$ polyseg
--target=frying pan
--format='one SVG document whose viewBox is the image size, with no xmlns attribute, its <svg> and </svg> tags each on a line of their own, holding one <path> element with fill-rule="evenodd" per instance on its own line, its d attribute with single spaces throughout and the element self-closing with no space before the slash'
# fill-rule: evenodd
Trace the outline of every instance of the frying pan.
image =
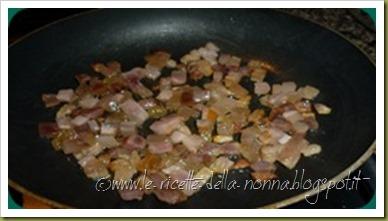
<svg viewBox="0 0 388 221">
<path fill-rule="evenodd" d="M 35 196 L 57 207 L 92 208 L 237 208 L 282 207 L 303 199 L 307 196 L 317 192 L 313 189 L 279 190 L 275 189 L 247 190 L 240 188 L 233 190 L 215 190 L 205 188 L 185 202 L 173 206 L 160 202 L 153 196 L 147 196 L 141 201 L 124 202 L 115 191 L 95 191 L 95 182 L 85 177 L 73 158 L 53 150 L 48 140 L 39 138 L 36 127 L 40 121 L 53 121 L 56 109 L 46 109 L 41 101 L 41 94 L 75 86 L 74 74 L 91 72 L 90 63 L 116 60 L 121 62 L 124 70 L 144 64 L 143 56 L 154 49 L 166 49 L 177 59 L 192 48 L 198 47 L 209 41 L 216 43 L 224 52 L 235 54 L 245 58 L 258 58 L 271 64 L 277 69 L 273 82 L 291 80 L 300 85 L 313 85 L 322 91 L 316 100 L 329 105 L 333 110 L 330 115 L 317 117 L 321 127 L 317 132 L 309 134 L 309 141 L 322 145 L 323 151 L 314 157 L 302 158 L 294 170 L 289 170 L 279 165 L 277 173 L 281 181 L 331 179 L 338 181 L 360 166 L 375 150 L 375 88 L 376 83 L 375 66 L 364 53 L 335 32 L 306 20 L 273 10 L 265 9 L 104 9 L 86 13 L 59 21 L 32 33 L 9 47 L 9 182 L 11 186 Z M 249 179 L 249 173 L 230 173 L 227 180 L 243 181 Z M 244 84 L 249 90 L 253 85 Z M 303 179 L 300 173 L 304 170 Z"/>
</svg>

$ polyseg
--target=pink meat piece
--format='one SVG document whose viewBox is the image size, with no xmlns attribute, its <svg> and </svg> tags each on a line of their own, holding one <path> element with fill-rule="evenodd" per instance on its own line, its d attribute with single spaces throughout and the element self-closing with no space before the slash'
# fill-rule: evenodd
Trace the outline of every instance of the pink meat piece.
<svg viewBox="0 0 388 221">
<path fill-rule="evenodd" d="M 268 94 L 266 93 L 270 92 L 271 88 L 269 84 L 265 82 L 257 81 L 259 82 L 256 82 L 254 86 L 255 86 L 254 90 L 255 94 L 257 94 L 259 96 L 264 94 Z"/>
<path fill-rule="evenodd" d="M 185 169 L 180 168 L 180 169 L 173 170 L 170 174 L 172 182 L 173 181 L 177 180 L 175 181 L 181 182 L 186 181 L 184 180 L 189 179 L 189 171 L 183 170 Z"/>
<path fill-rule="evenodd" d="M 56 96 L 58 100 L 66 102 L 70 102 L 74 95 L 74 90 L 72 89 L 61 89 L 63 90 L 59 90 Z"/>
<path fill-rule="evenodd" d="M 149 151 L 154 154 L 160 154 L 168 152 L 172 150 L 173 148 L 173 146 L 171 142 L 168 137 L 161 135 L 152 134 L 147 137 L 147 142 Z"/>
<path fill-rule="evenodd" d="M 284 146 L 281 150 L 277 160 L 289 169 L 293 169 L 295 167 L 301 156 L 301 151 L 304 147 L 308 145 L 308 143 L 303 137 L 303 135 L 297 134 L 295 134 Z"/>
<path fill-rule="evenodd" d="M 40 137 L 45 138 L 52 138 L 58 131 L 59 133 L 59 128 L 57 124 L 58 123 L 52 122 L 41 122 L 40 124 L 39 122 L 38 129 Z"/>
<path fill-rule="evenodd" d="M 171 77 L 171 83 L 174 85 L 178 85 L 186 83 L 187 79 L 187 75 L 185 71 L 177 70 L 173 71 L 172 70 Z"/>
<path fill-rule="evenodd" d="M 90 119 L 94 119 L 99 117 L 103 115 L 104 111 L 105 110 L 100 107 L 93 107 L 95 108 L 85 109 L 80 109 L 76 110 L 71 114 L 75 117 L 80 115 Z"/>
<path fill-rule="evenodd" d="M 219 148 L 222 150 L 220 152 L 223 154 L 231 155 L 235 155 L 240 153 L 240 143 L 236 142 L 228 142 L 230 143 L 226 143 L 222 144 Z"/>
<path fill-rule="evenodd" d="M 186 196 L 179 190 L 175 190 L 167 186 L 165 181 L 167 180 L 167 177 L 159 173 L 150 173 L 149 175 L 148 173 L 148 178 L 152 181 L 152 185 L 156 187 L 153 190 L 153 192 L 158 199 L 164 202 L 171 204 L 175 204 L 182 201 L 186 199 Z"/>
<path fill-rule="evenodd" d="M 62 145 L 62 149 L 65 154 L 76 153 L 77 153 L 88 147 L 84 142 L 79 139 L 74 139 L 76 140 L 65 140 Z"/>
<path fill-rule="evenodd" d="M 145 110 L 147 110 L 154 107 L 158 105 L 158 101 L 156 99 L 152 98 L 146 98 L 148 99 L 143 99 L 138 102 L 140 106 L 141 105 Z"/>
<path fill-rule="evenodd" d="M 272 163 L 266 161 L 260 160 L 252 164 L 251 165 L 250 167 L 255 171 L 259 172 L 264 171 L 274 171 L 276 170 L 276 166 Z"/>
<path fill-rule="evenodd" d="M 166 189 L 162 189 L 160 190 L 155 190 L 154 193 L 156 197 L 160 200 L 169 204 L 176 204 L 185 200 L 186 198 L 180 190 Z"/>
<path fill-rule="evenodd" d="M 42 101 L 45 103 L 45 107 L 50 108 L 48 107 L 53 107 L 61 103 L 61 101 L 57 99 L 57 98 L 56 94 L 43 94 L 42 97 Z"/>
<path fill-rule="evenodd" d="M 205 144 L 205 141 L 201 136 L 197 135 L 189 135 L 185 137 L 184 137 L 182 141 L 182 142 L 186 147 L 186 148 L 192 152 L 196 152 L 198 149 L 199 148 Z"/>
<path fill-rule="evenodd" d="M 118 191 L 121 198 L 126 201 L 137 200 L 142 200 L 144 193 L 144 191 L 137 188 L 127 188 L 129 189 L 120 190 Z"/>
<path fill-rule="evenodd" d="M 141 68 L 135 68 L 131 70 L 122 74 L 123 77 L 128 86 L 131 90 L 133 92 L 137 94 L 143 98 L 147 98 L 153 96 L 153 92 L 142 84 L 140 80 L 145 77 L 146 72 L 147 71 Z"/>
<path fill-rule="evenodd" d="M 156 134 L 165 135 L 169 134 L 179 127 L 182 122 L 183 122 L 183 118 L 177 115 L 173 114 L 165 117 L 164 117 L 158 121 L 154 122 L 150 127 L 150 129 L 156 133 Z"/>
<path fill-rule="evenodd" d="M 144 148 L 146 144 L 146 140 L 141 136 L 137 134 L 132 134 L 134 135 L 130 135 L 128 138 L 127 137 L 122 145 L 122 146 L 130 150 L 137 150 L 142 149 Z"/>
<path fill-rule="evenodd" d="M 143 124 L 145 120 L 147 120 L 149 116 L 145 109 L 135 101 L 131 99 L 128 100 L 124 102 L 125 103 L 120 104 L 120 107 L 125 114 L 126 114 L 132 119 L 139 125 Z"/>
</svg>

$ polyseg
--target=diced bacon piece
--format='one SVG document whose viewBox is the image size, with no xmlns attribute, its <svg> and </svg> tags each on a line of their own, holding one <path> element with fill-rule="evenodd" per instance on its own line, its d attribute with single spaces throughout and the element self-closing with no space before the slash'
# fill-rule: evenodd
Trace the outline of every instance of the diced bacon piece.
<svg viewBox="0 0 388 221">
<path fill-rule="evenodd" d="M 252 164 L 251 165 L 250 167 L 255 171 L 274 171 L 276 170 L 276 166 L 273 163 L 261 160 L 258 161 Z"/>
<path fill-rule="evenodd" d="M 122 199 L 126 201 L 137 200 L 142 200 L 143 196 L 145 192 L 142 190 L 141 190 L 138 188 L 133 187 L 133 188 L 126 189 L 122 190 L 119 190 L 119 194 L 121 198 Z"/>
<path fill-rule="evenodd" d="M 201 136 L 197 135 L 189 135 L 183 138 L 182 142 L 186 147 L 186 148 L 192 152 L 196 152 L 198 149 L 199 148 L 205 144 L 205 141 Z"/>
<path fill-rule="evenodd" d="M 326 115 L 331 113 L 331 108 L 323 104 L 319 103 L 315 104 L 314 103 L 314 107 L 317 112 L 322 115 Z"/>
<path fill-rule="evenodd" d="M 88 120 L 88 124 L 91 130 L 96 133 L 100 130 L 100 127 L 98 123 L 94 120 L 90 120 L 89 122 Z"/>
<path fill-rule="evenodd" d="M 96 108 L 84 109 L 80 109 L 76 110 L 73 112 L 72 113 L 73 116 L 78 116 L 80 115 L 90 119 L 95 119 L 103 115 L 104 111 L 103 109 L 99 107 L 94 107 Z"/>
<path fill-rule="evenodd" d="M 255 172 L 252 172 L 251 175 L 252 176 L 254 180 L 262 181 L 271 180 L 277 178 L 277 175 L 272 171 L 259 171 Z"/>
<path fill-rule="evenodd" d="M 187 75 L 185 71 L 179 70 L 175 70 L 171 72 L 171 83 L 174 85 L 180 85 L 186 83 L 187 79 Z"/>
<path fill-rule="evenodd" d="M 101 135 L 96 138 L 96 139 L 99 144 L 104 147 L 109 148 L 116 147 L 120 145 L 120 143 L 113 137 L 115 136 L 105 135 Z"/>
<path fill-rule="evenodd" d="M 229 169 L 233 166 L 234 162 L 230 160 L 226 157 L 223 156 L 218 158 L 211 164 L 209 169 L 216 173 L 221 173 Z"/>
<path fill-rule="evenodd" d="M 298 121 L 303 120 L 303 117 L 298 111 L 294 110 L 289 110 L 291 111 L 287 111 L 282 114 L 283 117 L 287 120 L 292 123 L 294 123 Z"/>
<path fill-rule="evenodd" d="M 186 196 L 190 196 L 199 191 L 204 184 L 207 183 L 207 182 L 213 174 L 212 170 L 211 170 L 207 167 L 203 167 L 194 175 L 193 179 L 195 179 L 196 180 L 194 184 L 191 186 L 189 185 L 188 189 L 182 190 Z"/>
<path fill-rule="evenodd" d="M 110 176 L 109 172 L 103 163 L 99 160 L 94 157 L 88 157 L 88 159 L 83 161 L 85 162 L 84 163 L 80 165 L 83 167 L 84 172 L 89 178 L 97 180 L 97 179 L 102 178 L 106 178 Z"/>
<path fill-rule="evenodd" d="M 99 100 L 99 99 L 92 96 L 86 96 L 82 98 L 81 98 L 78 103 L 81 108 L 87 109 L 95 107 L 98 104 Z"/>
<path fill-rule="evenodd" d="M 117 129 L 116 125 L 108 123 L 104 123 L 101 125 L 101 129 L 100 133 L 103 135 L 115 135 L 117 131 Z"/>
<path fill-rule="evenodd" d="M 43 94 L 42 97 L 42 101 L 45 103 L 45 107 L 50 108 L 48 107 L 53 107 L 61 103 L 61 101 L 57 99 L 57 95 L 55 94 Z"/>
<path fill-rule="evenodd" d="M 270 92 L 271 88 L 268 83 L 259 81 L 257 81 L 254 86 L 255 86 L 254 90 L 255 94 L 259 95 L 258 96 L 266 94 L 269 92 Z"/>
<path fill-rule="evenodd" d="M 82 141 L 78 139 L 74 139 L 76 140 L 67 140 L 63 141 L 62 148 L 62 149 L 65 154 L 78 153 L 85 149 L 89 147 L 89 146 Z"/>
<path fill-rule="evenodd" d="M 289 169 L 293 169 L 296 165 L 300 158 L 301 154 L 301 150 L 306 147 L 308 143 L 305 139 L 304 140 L 302 135 L 296 134 L 286 143 L 280 152 L 277 160 Z"/>
<path fill-rule="evenodd" d="M 321 152 L 321 146 L 317 144 L 311 144 L 307 146 L 304 146 L 301 150 L 302 154 L 307 157 L 309 157 L 313 155 L 317 154 Z"/>
<path fill-rule="evenodd" d="M 125 122 L 121 122 L 119 128 L 121 135 L 125 136 L 129 136 L 129 135 L 137 133 L 136 122 L 130 121 L 123 121 Z"/>
<path fill-rule="evenodd" d="M 78 116 L 71 120 L 71 123 L 76 126 L 80 126 L 87 123 L 89 120 L 89 118 L 79 115 L 80 116 Z"/>
<path fill-rule="evenodd" d="M 145 71 L 145 75 L 148 79 L 149 78 L 153 80 L 156 80 L 161 74 L 160 70 L 156 67 L 152 66 L 151 64 L 147 64 L 145 67 L 146 73 Z"/>
<path fill-rule="evenodd" d="M 121 64 L 116 61 L 113 61 L 106 64 L 106 65 L 101 63 L 97 63 L 92 65 L 92 67 L 94 71 L 103 75 L 106 77 L 110 77 L 121 72 Z"/>
<path fill-rule="evenodd" d="M 153 95 L 152 91 L 143 85 L 140 80 L 145 76 L 146 72 L 147 71 L 141 68 L 135 68 L 127 72 L 126 72 L 122 74 L 123 78 L 132 92 L 137 94 L 143 98 L 147 98 L 152 96 Z"/>
<path fill-rule="evenodd" d="M 125 102 L 121 104 L 120 103 L 120 107 L 124 113 L 128 115 L 130 119 L 132 119 L 139 125 L 143 124 L 145 120 L 147 120 L 149 116 L 148 114 L 144 109 L 144 108 L 140 106 L 137 102 L 131 99 L 130 99 Z"/>
<path fill-rule="evenodd" d="M 157 134 L 163 135 L 167 135 L 174 131 L 176 129 L 182 124 L 183 120 L 183 118 L 177 115 L 173 114 L 165 117 L 164 117 L 158 121 L 154 122 L 150 127 L 151 130 Z"/>
<path fill-rule="evenodd" d="M 61 89 L 63 90 L 59 90 L 56 96 L 58 100 L 65 102 L 70 102 L 72 99 L 74 95 L 74 90 L 72 89 Z"/>
<path fill-rule="evenodd" d="M 175 131 L 171 134 L 170 138 L 173 144 L 181 143 L 183 140 L 183 139 L 188 135 L 180 131 Z"/>
<path fill-rule="evenodd" d="M 307 85 L 307 86 L 299 88 L 298 91 L 303 98 L 311 100 L 315 98 L 319 93 L 320 92 L 317 88 Z"/>
<path fill-rule="evenodd" d="M 122 145 L 123 147 L 128 149 L 131 150 L 137 150 L 142 149 L 144 148 L 146 144 L 146 140 L 141 136 L 137 134 L 132 134 L 134 135 L 131 135 L 127 138 L 125 139 L 123 144 Z"/>
<path fill-rule="evenodd" d="M 59 133 L 59 128 L 57 124 L 58 123 L 52 122 L 41 122 L 40 124 L 39 122 L 38 129 L 40 137 L 45 138 L 50 138 L 54 137 L 54 136 L 58 131 Z"/>
<path fill-rule="evenodd" d="M 172 150 L 173 146 L 171 142 L 168 137 L 161 135 L 157 135 L 154 134 L 147 136 L 147 142 L 149 151 L 154 154 L 160 154 L 164 153 L 169 152 Z"/>
<path fill-rule="evenodd" d="M 159 95 L 156 98 L 161 101 L 168 101 L 173 95 L 173 94 L 172 90 L 168 89 L 163 89 L 165 90 L 160 91 Z"/>
</svg>

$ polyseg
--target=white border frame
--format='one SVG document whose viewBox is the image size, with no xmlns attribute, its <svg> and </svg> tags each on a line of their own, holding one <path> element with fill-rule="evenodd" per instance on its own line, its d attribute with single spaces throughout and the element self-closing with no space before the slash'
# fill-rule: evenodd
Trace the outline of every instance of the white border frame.
<svg viewBox="0 0 388 221">
<path fill-rule="evenodd" d="M 384 1 L 237 1 L 141 1 L 19 1 L 0 1 L 1 31 L 1 143 L 1 199 L 0 204 L 2 217 L 128 217 L 167 217 L 384 217 L 384 211 L 384 88 Z M 236 209 L 232 210 L 204 209 L 191 210 L 187 209 L 132 209 L 128 210 L 106 209 L 35 209 L 31 210 L 25 209 L 8 209 L 8 84 L 8 8 L 127 8 L 151 8 L 156 8 L 270 8 L 376 8 L 377 19 L 376 46 L 376 115 L 376 191 L 378 192 L 376 204 L 376 209 L 291 209 L 287 210 L 267 209 Z"/>
</svg>

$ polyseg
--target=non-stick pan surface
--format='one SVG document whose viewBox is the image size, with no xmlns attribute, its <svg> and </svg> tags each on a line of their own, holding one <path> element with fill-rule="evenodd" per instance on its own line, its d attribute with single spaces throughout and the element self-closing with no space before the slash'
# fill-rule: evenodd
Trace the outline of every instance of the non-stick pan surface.
<svg viewBox="0 0 388 221">
<path fill-rule="evenodd" d="M 282 201 L 277 206 L 287 205 L 288 199 L 306 191 L 302 189 L 294 190 L 244 190 L 240 187 L 235 190 L 213 190 L 203 189 L 186 202 L 173 206 L 160 202 L 153 196 L 147 196 L 143 201 L 123 202 L 114 191 L 99 192 L 95 190 L 95 183 L 85 177 L 80 169 L 72 159 L 59 152 L 54 151 L 48 141 L 39 137 L 37 131 L 37 124 L 42 121 L 54 120 L 55 110 L 47 110 L 41 102 L 41 94 L 75 86 L 74 74 L 91 71 L 90 64 L 99 61 L 103 62 L 113 60 L 120 61 L 125 69 L 144 64 L 143 56 L 154 49 L 165 49 L 172 53 L 173 57 L 178 58 L 191 49 L 200 46 L 209 41 L 215 42 L 223 51 L 236 54 L 246 58 L 259 58 L 269 62 L 277 68 L 277 74 L 273 81 L 293 80 L 299 85 L 313 85 L 321 90 L 317 100 L 329 105 L 333 110 L 331 115 L 319 117 L 320 127 L 319 131 L 309 135 L 310 141 L 321 144 L 324 149 L 320 154 L 310 158 L 303 158 L 294 170 L 299 170 L 297 179 L 301 179 L 301 173 L 304 169 L 304 180 L 330 179 L 340 174 L 344 175 L 352 164 L 360 164 L 371 151 L 375 138 L 375 88 L 376 83 L 375 66 L 359 49 L 337 34 L 311 22 L 272 10 L 244 9 L 112 9 L 94 11 L 53 24 L 26 37 L 9 47 L 9 178 L 12 183 L 44 198 L 69 206 L 79 208 L 255 208 Z M 293 181 L 296 173 L 279 166 L 277 173 L 282 181 Z M 228 182 L 234 179 L 243 184 L 250 174 L 232 174 L 228 178 Z M 244 85 L 249 88 L 253 85 Z"/>
</svg>

